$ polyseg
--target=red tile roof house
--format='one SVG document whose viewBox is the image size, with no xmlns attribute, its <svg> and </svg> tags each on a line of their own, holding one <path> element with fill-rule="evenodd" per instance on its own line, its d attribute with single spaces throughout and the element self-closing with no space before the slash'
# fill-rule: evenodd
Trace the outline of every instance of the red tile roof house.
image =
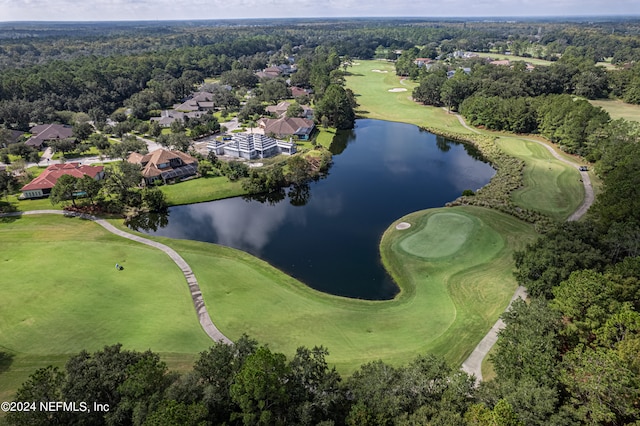
<svg viewBox="0 0 640 426">
<path fill-rule="evenodd" d="M 26 145 L 28 145 L 38 149 L 41 149 L 46 146 L 47 142 L 53 140 L 67 139 L 73 136 L 73 131 L 71 126 L 58 124 L 43 124 L 33 127 L 30 131 L 33 135 L 30 139 L 26 141 Z"/>
<path fill-rule="evenodd" d="M 198 161 L 189 155 L 178 151 L 172 151 L 161 148 L 145 155 L 134 152 L 128 157 L 127 161 L 134 164 L 138 164 L 142 166 L 142 174 L 146 184 L 151 184 L 155 181 L 161 179 L 165 184 L 168 180 L 177 179 L 182 179 L 197 174 Z"/>
<path fill-rule="evenodd" d="M 49 196 L 51 190 L 55 185 L 58 179 L 63 175 L 70 175 L 79 178 L 87 175 L 97 180 L 104 179 L 104 166 L 94 166 L 84 165 L 74 162 L 75 163 L 53 164 L 49 166 L 37 177 L 21 189 L 22 193 L 21 199 L 29 199 L 40 198 Z"/>
</svg>

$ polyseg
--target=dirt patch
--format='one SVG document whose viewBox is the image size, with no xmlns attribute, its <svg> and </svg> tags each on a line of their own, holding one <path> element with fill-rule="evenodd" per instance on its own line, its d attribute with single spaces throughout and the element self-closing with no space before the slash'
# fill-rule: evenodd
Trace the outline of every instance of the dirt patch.
<svg viewBox="0 0 640 426">
<path fill-rule="evenodd" d="M 388 90 L 390 92 L 405 92 L 408 90 L 405 88 L 393 88 Z"/>
<path fill-rule="evenodd" d="M 374 69 L 370 71 L 373 71 L 371 72 L 384 73 L 388 73 L 388 71 L 384 70 Z"/>
<path fill-rule="evenodd" d="M 406 222 L 401 222 L 397 224 L 396 227 L 397 230 L 403 230 L 407 229 L 411 227 L 411 224 Z"/>
</svg>

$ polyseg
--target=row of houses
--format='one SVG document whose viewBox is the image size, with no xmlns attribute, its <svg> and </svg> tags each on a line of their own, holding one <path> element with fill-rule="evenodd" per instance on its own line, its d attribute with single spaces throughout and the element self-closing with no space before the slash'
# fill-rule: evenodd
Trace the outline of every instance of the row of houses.
<svg viewBox="0 0 640 426">
<path fill-rule="evenodd" d="M 160 180 L 164 183 L 174 180 L 181 180 L 197 174 L 198 170 L 198 160 L 183 152 L 161 148 L 145 155 L 134 152 L 128 158 L 128 162 L 141 165 L 144 184 L 151 184 Z M 78 162 L 72 162 L 61 164 L 51 164 L 37 177 L 21 188 L 23 199 L 31 199 L 48 197 L 61 175 L 69 175 L 78 178 L 89 176 L 96 180 L 100 180 L 105 177 L 104 166 L 84 165 Z"/>
</svg>

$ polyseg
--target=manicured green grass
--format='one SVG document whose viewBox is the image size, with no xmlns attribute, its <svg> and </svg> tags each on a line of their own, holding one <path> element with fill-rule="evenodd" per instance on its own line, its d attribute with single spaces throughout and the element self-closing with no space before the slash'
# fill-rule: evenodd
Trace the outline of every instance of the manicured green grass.
<svg viewBox="0 0 640 426">
<path fill-rule="evenodd" d="M 246 332 L 274 349 L 292 355 L 298 346 L 324 345 L 331 351 L 329 361 L 335 364 L 341 372 L 349 374 L 365 362 L 380 359 L 396 364 L 407 362 L 418 354 L 430 352 L 445 356 L 452 363 L 461 363 L 491 326 L 508 303 L 516 284 L 512 276 L 512 251 L 532 240 L 533 231 L 531 227 L 511 217 L 488 209 L 465 207 L 416 212 L 402 219 L 415 225 L 408 230 L 398 231 L 393 223 L 381 240 L 382 258 L 403 290 L 393 301 L 366 301 L 335 297 L 312 290 L 258 259 L 242 252 L 217 246 L 182 240 L 163 240 L 180 252 L 191 266 L 199 280 L 203 295 L 215 323 L 229 338 L 236 339 Z M 457 251 L 436 259 L 427 259 L 407 253 L 401 246 L 405 238 L 429 238 L 429 217 L 453 215 L 471 224 L 466 238 Z M 459 222 L 452 220 L 442 222 L 452 233 Z M 429 242 L 412 241 L 414 249 Z"/>
<path fill-rule="evenodd" d="M 497 376 L 493 363 L 490 361 L 491 357 L 496 351 L 496 345 L 490 349 L 490 350 L 485 357 L 482 362 L 481 369 L 483 381 L 489 381 L 493 379 Z"/>
<path fill-rule="evenodd" d="M 16 386 L 38 367 L 46 366 L 51 358 L 59 366 L 67 356 L 83 349 L 94 351 L 111 344 L 122 343 L 127 349 L 144 350 L 150 349 L 162 353 L 171 353 L 175 364 L 184 353 L 187 360 L 210 345 L 211 341 L 201 328 L 191 300 L 186 281 L 178 267 L 163 253 L 156 249 L 115 236 L 93 222 L 58 216 L 43 215 L 0 219 L 0 262 L 2 266 L 0 285 L 2 296 L 0 300 L 0 351 L 14 356 L 7 372 L 0 372 L 0 397 L 16 391 Z M 116 262 L 124 266 L 122 271 L 115 271 Z"/>
<path fill-rule="evenodd" d="M 576 210 L 584 199 L 584 189 L 578 171 L 574 168 L 555 159 L 547 149 L 537 143 L 515 137 L 500 137 L 497 142 L 498 146 L 507 154 L 525 160 L 525 168 L 523 173 L 524 187 L 512 193 L 512 199 L 514 203 L 524 208 L 542 212 L 558 220 L 564 220 Z"/>
<path fill-rule="evenodd" d="M 589 101 L 592 105 L 600 107 L 609 113 L 612 119 L 616 119 L 623 118 L 629 121 L 633 121 L 640 122 L 640 105 L 629 104 L 619 100 L 591 100 Z"/>
<path fill-rule="evenodd" d="M 18 199 L 20 194 L 14 194 L 7 197 L 8 202 L 11 204 L 14 210 L 19 211 L 41 210 L 61 208 L 61 205 L 52 205 L 51 201 L 47 198 L 37 199 L 30 199 L 22 200 Z M 3 197 L 1 201 L 6 201 Z"/>
<path fill-rule="evenodd" d="M 179 269 L 165 254 L 155 249 L 112 235 L 94 223 L 77 219 L 43 215 L 38 217 L 4 218 L 0 226 L 0 238 L 3 242 L 0 251 L 3 273 L 0 279 L 2 290 L 0 327 L 3 346 L 13 351 L 34 354 L 61 354 L 74 352 L 81 348 L 98 349 L 104 344 L 120 342 L 131 348 L 144 349 L 155 346 L 158 350 L 174 352 L 189 352 L 206 346 L 208 339 L 200 327 L 187 290 L 186 282 Z M 116 262 L 124 266 L 124 271 L 115 271 Z"/>
<path fill-rule="evenodd" d="M 336 128 L 330 128 L 316 127 L 320 132 L 316 135 L 315 142 L 320 145 L 328 149 L 330 148 L 331 143 L 332 143 L 336 133 Z"/>
<path fill-rule="evenodd" d="M 246 194 L 246 191 L 242 189 L 240 182 L 236 181 L 232 182 L 226 177 L 221 176 L 219 177 L 213 177 L 194 179 L 170 185 L 164 185 L 160 187 L 161 191 L 166 195 L 169 205 L 177 205 L 215 200 Z"/>
<path fill-rule="evenodd" d="M 522 61 L 530 63 L 534 65 L 543 66 L 548 66 L 554 63 L 553 62 L 541 59 L 526 57 L 511 55 L 506 55 L 498 53 L 475 52 L 479 57 L 486 58 L 491 58 L 494 60 L 508 60 L 512 62 Z"/>
<path fill-rule="evenodd" d="M 400 80 L 395 74 L 394 64 L 384 61 L 370 61 L 360 61 L 355 65 L 349 68 L 350 75 L 346 77 L 347 85 L 356 94 L 356 100 L 360 105 L 358 109 L 358 114 L 364 117 L 392 121 L 402 122 L 439 129 L 446 132 L 455 132 L 465 134 L 472 133 L 459 123 L 456 117 L 448 113 L 441 108 L 424 106 L 415 102 L 411 98 L 411 92 L 417 84 L 407 79 Z M 388 92 L 393 89 L 407 89 L 407 91 L 399 92 Z"/>
</svg>

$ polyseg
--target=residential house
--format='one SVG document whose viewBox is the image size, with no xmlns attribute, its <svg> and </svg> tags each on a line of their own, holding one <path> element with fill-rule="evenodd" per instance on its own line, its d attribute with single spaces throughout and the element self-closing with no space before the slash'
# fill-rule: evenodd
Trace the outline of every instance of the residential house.
<svg viewBox="0 0 640 426">
<path fill-rule="evenodd" d="M 283 138 L 295 136 L 302 140 L 309 140 L 310 137 L 315 127 L 313 120 L 302 118 L 281 117 L 277 119 L 261 118 L 258 122 L 259 127 L 263 129 L 266 135 L 274 135 L 278 138 Z"/>
<path fill-rule="evenodd" d="M 314 90 L 308 89 L 307 89 L 295 86 L 291 86 L 293 87 L 290 87 L 292 95 L 295 98 L 301 96 L 308 96 L 312 94 Z"/>
<path fill-rule="evenodd" d="M 451 78 L 456 75 L 457 70 L 451 70 L 447 71 L 447 78 Z M 470 69 L 472 68 L 465 67 L 463 68 L 458 68 L 458 70 L 462 70 L 465 74 L 470 74 L 472 70 Z"/>
<path fill-rule="evenodd" d="M 428 58 L 417 58 L 414 60 L 414 64 L 415 64 L 420 68 L 424 66 L 427 66 L 427 69 L 429 69 L 429 65 L 431 65 L 433 61 L 432 59 Z"/>
<path fill-rule="evenodd" d="M 168 180 L 183 179 L 187 177 L 196 175 L 198 163 L 196 159 L 185 153 L 178 151 L 173 151 L 161 148 L 145 155 L 135 152 L 130 155 L 127 160 L 128 162 L 141 165 L 143 178 L 146 184 L 150 184 L 158 180 L 162 180 L 165 184 Z"/>
<path fill-rule="evenodd" d="M 6 148 L 8 145 L 19 142 L 21 138 L 25 133 L 21 131 L 8 129 L 9 134 L 7 140 L 4 142 L 0 144 L 0 148 Z"/>
<path fill-rule="evenodd" d="M 217 141 L 210 142 L 207 146 L 210 151 L 214 151 L 218 155 L 224 155 L 247 159 L 266 158 L 281 154 L 285 154 L 290 155 L 296 153 L 296 145 L 291 141 L 287 142 L 270 137 L 257 133 L 237 133 L 232 136 L 231 140 L 227 141 Z"/>
<path fill-rule="evenodd" d="M 286 64 L 282 64 L 277 66 L 271 66 L 260 71 L 255 74 L 260 78 L 276 78 L 282 76 L 288 76 L 292 74 L 298 70 L 294 65 Z"/>
<path fill-rule="evenodd" d="M 104 166 L 98 166 L 83 165 L 77 162 L 71 162 L 73 163 L 55 164 L 49 165 L 42 173 L 28 184 L 22 187 L 22 194 L 21 198 L 26 199 L 40 198 L 49 196 L 52 189 L 55 185 L 58 179 L 63 175 L 70 175 L 80 179 L 85 176 L 90 176 L 96 180 L 100 180 L 104 178 Z"/>
<path fill-rule="evenodd" d="M 277 115 L 275 116 L 280 117 L 286 115 L 288 108 L 293 104 L 287 101 L 283 101 L 275 105 L 270 105 L 265 108 L 266 113 Z M 313 111 L 310 107 L 305 105 L 301 105 L 303 111 L 301 115 L 304 118 L 313 119 Z"/>
<path fill-rule="evenodd" d="M 73 131 L 71 126 L 58 124 L 42 124 L 31 128 L 30 132 L 33 136 L 27 140 L 25 144 L 35 148 L 40 149 L 47 146 L 47 143 L 53 140 L 67 139 L 73 136 Z"/>
<path fill-rule="evenodd" d="M 207 113 L 204 111 L 195 111 L 186 113 L 184 112 L 173 110 L 163 110 L 160 117 L 151 117 L 150 120 L 152 122 L 156 122 L 162 127 L 170 127 L 174 121 L 180 121 L 184 122 L 186 118 L 197 118 Z"/>
<path fill-rule="evenodd" d="M 183 103 L 174 105 L 173 109 L 177 111 L 185 112 L 206 111 L 210 111 L 214 109 L 214 101 L 213 103 L 214 96 L 212 93 L 206 92 L 195 92 L 186 100 Z"/>
</svg>

